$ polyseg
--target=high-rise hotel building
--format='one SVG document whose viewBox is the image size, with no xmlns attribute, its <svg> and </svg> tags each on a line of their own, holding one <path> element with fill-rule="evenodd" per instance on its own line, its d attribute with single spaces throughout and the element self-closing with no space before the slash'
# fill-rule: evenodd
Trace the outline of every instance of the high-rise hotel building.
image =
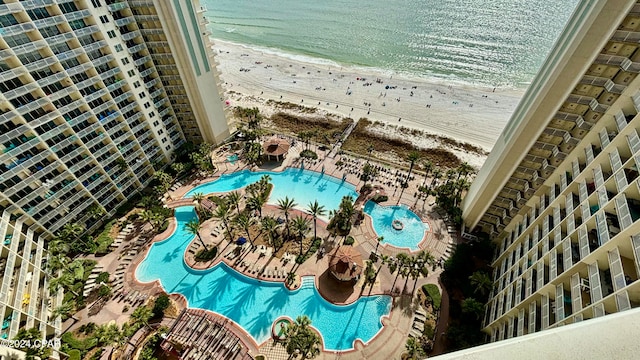
<svg viewBox="0 0 640 360">
<path fill-rule="evenodd" d="M 218 143 L 229 135 L 219 89 L 220 83 L 210 51 L 202 10 L 196 0 L 144 0 L 134 1 L 98 0 L 2 0 L 0 4 L 0 317 L 2 338 L 13 338 L 20 328 L 37 327 L 50 336 L 60 335 L 60 320 L 49 319 L 49 311 L 61 303 L 62 293 L 48 295 L 47 285 L 51 278 L 45 272 L 47 242 L 65 223 L 80 223 L 89 229 L 98 225 L 87 210 L 100 207 L 113 216 L 117 207 L 149 183 L 155 171 L 171 161 L 174 150 L 186 141 Z"/>
<path fill-rule="evenodd" d="M 579 4 L 544 64 L 515 111 L 469 191 L 463 205 L 465 232 L 487 233 L 497 246 L 492 266 L 494 283 L 484 320 L 484 329 L 493 341 L 539 332 L 549 329 L 601 317 L 638 307 L 640 302 L 640 171 L 640 60 L 640 4 L 633 0 L 582 0 Z"/>
</svg>

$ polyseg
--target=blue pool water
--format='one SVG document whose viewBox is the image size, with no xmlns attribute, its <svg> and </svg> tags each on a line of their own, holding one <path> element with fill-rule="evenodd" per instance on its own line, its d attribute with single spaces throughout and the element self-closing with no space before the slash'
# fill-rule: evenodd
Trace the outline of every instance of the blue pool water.
<svg viewBox="0 0 640 360">
<path fill-rule="evenodd" d="M 300 209 L 306 209 L 310 202 L 317 200 L 319 204 L 324 206 L 326 211 L 338 209 L 343 196 L 352 196 L 355 200 L 358 196 L 353 185 L 339 179 L 323 173 L 295 168 L 288 168 L 281 172 L 254 172 L 247 170 L 223 175 L 218 179 L 208 183 L 200 185 L 186 193 L 184 197 L 189 197 L 198 192 L 205 194 L 227 192 L 242 188 L 257 181 L 265 174 L 270 175 L 273 188 L 268 203 L 276 205 L 278 200 L 287 196 L 294 199 Z"/>
<path fill-rule="evenodd" d="M 234 155 L 227 156 L 227 161 L 233 165 L 234 165 L 237 160 L 238 160 L 238 155 L 236 154 L 232 154 Z"/>
<path fill-rule="evenodd" d="M 383 242 L 397 247 L 406 248 L 413 250 L 419 250 L 418 244 L 424 239 L 425 231 L 429 230 L 428 224 L 423 222 L 419 217 L 405 206 L 381 206 L 372 201 L 368 201 L 365 205 L 364 212 L 371 217 L 374 230 L 378 235 L 384 237 Z M 397 230 L 392 227 L 392 220 L 398 220 L 402 222 L 403 226 L 402 230 Z"/>
<path fill-rule="evenodd" d="M 176 208 L 177 229 L 167 240 L 153 244 L 146 257 L 136 269 L 136 278 L 143 282 L 150 282 L 158 279 L 168 293 L 180 293 L 186 297 L 190 307 L 206 309 L 216 312 L 234 321 L 244 328 L 259 344 L 269 338 L 272 324 L 279 316 L 288 316 L 294 319 L 300 315 L 307 315 L 312 320 L 312 324 L 323 336 L 325 350 L 347 350 L 353 348 L 353 343 L 357 338 L 367 343 L 382 329 L 381 316 L 390 314 L 391 298 L 387 296 L 377 296 L 363 297 L 354 303 L 346 306 L 336 306 L 324 300 L 316 290 L 313 277 L 305 277 L 301 288 L 295 291 L 289 291 L 283 284 L 260 281 L 243 276 L 224 264 L 220 264 L 210 270 L 198 271 L 187 267 L 183 260 L 184 251 L 193 238 L 185 229 L 185 224 L 196 216 L 193 206 Z"/>
</svg>

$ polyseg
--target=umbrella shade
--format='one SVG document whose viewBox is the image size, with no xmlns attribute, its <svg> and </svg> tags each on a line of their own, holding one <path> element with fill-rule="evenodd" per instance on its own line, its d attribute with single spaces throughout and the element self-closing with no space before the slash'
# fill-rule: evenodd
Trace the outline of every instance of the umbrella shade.
<svg viewBox="0 0 640 360">
<path fill-rule="evenodd" d="M 240 237 L 236 240 L 236 244 L 241 245 L 245 244 L 247 241 L 248 240 L 244 237 Z"/>
</svg>

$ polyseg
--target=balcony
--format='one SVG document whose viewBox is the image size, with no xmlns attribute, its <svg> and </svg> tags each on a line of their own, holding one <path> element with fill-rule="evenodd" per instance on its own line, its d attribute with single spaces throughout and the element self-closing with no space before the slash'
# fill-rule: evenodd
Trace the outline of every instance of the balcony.
<svg viewBox="0 0 640 360">
<path fill-rule="evenodd" d="M 0 4 L 0 16 L 18 12 L 22 11 L 23 7 L 22 6 L 19 2 L 15 2 L 17 3 Z"/>
<path fill-rule="evenodd" d="M 57 16 L 53 16 L 33 21 L 34 25 L 38 28 L 42 28 L 59 25 L 67 22 L 66 18 L 62 15 L 55 15 Z"/>
<path fill-rule="evenodd" d="M 122 2 L 117 2 L 110 4 L 107 5 L 109 11 L 111 12 L 115 12 L 129 7 L 127 2 L 125 1 L 120 1 Z"/>
<path fill-rule="evenodd" d="M 100 30 L 98 26 L 94 25 L 89 26 L 74 30 L 75 33 L 77 37 L 80 37 L 93 34 L 100 32 Z"/>
<path fill-rule="evenodd" d="M 138 52 L 146 49 L 146 45 L 143 43 L 141 43 L 129 48 L 128 49 L 129 53 L 133 55 L 134 54 Z"/>
<path fill-rule="evenodd" d="M 6 27 L 3 28 L 2 35 L 5 36 L 9 36 L 14 35 L 21 34 L 25 32 L 30 31 L 35 29 L 35 26 L 31 23 L 20 23 L 18 24 Z"/>
<path fill-rule="evenodd" d="M 115 20 L 115 24 L 119 27 L 123 27 L 134 22 L 135 21 L 133 17 L 129 16 L 119 19 L 117 19 Z"/>
<path fill-rule="evenodd" d="M 107 42 L 103 40 L 102 40 L 91 43 L 92 44 L 83 45 L 84 48 L 87 53 L 107 46 Z"/>
<path fill-rule="evenodd" d="M 58 60 L 55 55 L 54 55 L 26 64 L 25 65 L 25 66 L 29 72 L 33 71 L 38 70 L 51 65 L 58 62 Z"/>
<path fill-rule="evenodd" d="M 625 71 L 635 73 L 639 73 L 640 71 L 640 63 L 631 61 L 630 59 L 626 58 L 625 57 L 620 65 L 620 67 Z"/>
<path fill-rule="evenodd" d="M 21 86 L 16 89 L 6 92 L 2 94 L 9 100 L 13 99 L 31 92 L 39 88 L 38 84 L 34 82 L 32 82 Z"/>
<path fill-rule="evenodd" d="M 3 82 L 17 77 L 22 75 L 26 73 L 26 71 L 21 67 L 17 68 L 15 68 L 7 70 L 1 73 L 0 74 L 0 82 Z"/>
<path fill-rule="evenodd" d="M 145 63 L 149 61 L 151 61 L 151 56 L 147 55 L 145 56 L 144 56 L 135 60 L 134 61 L 135 66 L 140 66 Z"/>
<path fill-rule="evenodd" d="M 124 41 L 128 41 L 140 36 L 142 36 L 141 35 L 140 31 L 136 30 L 135 31 L 131 31 L 124 33 L 121 32 L 121 36 Z"/>
</svg>

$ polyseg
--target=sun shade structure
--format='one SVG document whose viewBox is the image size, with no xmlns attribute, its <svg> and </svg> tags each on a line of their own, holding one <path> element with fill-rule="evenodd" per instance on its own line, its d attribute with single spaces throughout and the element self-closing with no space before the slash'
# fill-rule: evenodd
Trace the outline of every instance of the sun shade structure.
<svg viewBox="0 0 640 360">
<path fill-rule="evenodd" d="M 276 161 L 281 161 L 286 155 L 290 149 L 290 145 L 288 141 L 284 139 L 275 138 L 271 138 L 263 143 L 263 149 L 264 155 L 266 155 L 269 161 L 274 157 Z"/>
<path fill-rule="evenodd" d="M 341 281 L 351 281 L 357 279 L 363 271 L 363 262 L 361 254 L 351 246 L 341 246 L 336 252 L 331 255 L 329 266 L 329 269 L 335 278 Z"/>
</svg>

